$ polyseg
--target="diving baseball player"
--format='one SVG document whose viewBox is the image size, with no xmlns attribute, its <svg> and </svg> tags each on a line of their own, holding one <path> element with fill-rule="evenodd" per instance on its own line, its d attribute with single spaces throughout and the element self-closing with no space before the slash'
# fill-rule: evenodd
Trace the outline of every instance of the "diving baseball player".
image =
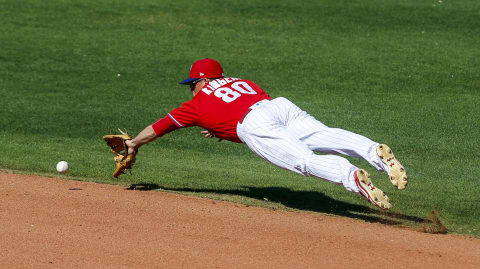
<svg viewBox="0 0 480 269">
<path fill-rule="evenodd" d="M 384 192 L 374 186 L 367 172 L 354 166 L 346 159 L 337 155 L 319 155 L 314 152 L 345 154 L 352 157 L 363 158 L 378 170 L 387 172 L 391 182 L 398 189 L 404 189 L 407 184 L 407 176 L 404 168 L 387 145 L 375 142 L 365 137 L 345 130 L 328 127 L 298 107 L 286 98 L 280 97 L 273 99 L 254 82 L 239 78 L 225 77 L 221 65 L 215 60 L 207 58 L 195 61 L 191 67 L 189 77 L 179 83 L 190 86 L 193 98 L 174 109 L 164 117 L 143 129 L 134 139 L 126 139 L 124 142 L 127 155 L 134 157 L 139 147 L 179 128 L 199 126 L 205 129 L 202 133 L 207 137 L 216 137 L 220 139 L 245 144 L 260 157 L 279 167 L 307 176 L 314 176 L 341 185 L 348 191 L 362 195 L 370 202 L 382 209 L 389 209 L 392 205 Z"/>
</svg>

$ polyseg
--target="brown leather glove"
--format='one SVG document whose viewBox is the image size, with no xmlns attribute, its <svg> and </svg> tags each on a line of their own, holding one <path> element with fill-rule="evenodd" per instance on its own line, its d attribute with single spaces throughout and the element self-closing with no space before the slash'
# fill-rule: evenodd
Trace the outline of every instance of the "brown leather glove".
<svg viewBox="0 0 480 269">
<path fill-rule="evenodd" d="M 114 158 L 116 165 L 115 172 L 114 170 L 113 175 L 116 179 L 120 175 L 124 173 L 126 169 L 131 169 L 136 159 L 137 150 L 133 152 L 135 153 L 128 154 L 128 147 L 126 141 L 133 138 L 125 132 L 119 131 L 123 134 L 112 134 L 103 136 L 103 138 L 111 149 L 111 152 L 115 155 Z"/>
</svg>

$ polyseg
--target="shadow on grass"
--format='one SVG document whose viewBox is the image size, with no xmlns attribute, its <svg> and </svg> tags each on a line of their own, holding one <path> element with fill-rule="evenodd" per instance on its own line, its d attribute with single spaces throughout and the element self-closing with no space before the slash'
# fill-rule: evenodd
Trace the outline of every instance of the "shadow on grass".
<svg viewBox="0 0 480 269">
<path fill-rule="evenodd" d="M 235 195 L 247 197 L 262 201 L 269 200 L 267 201 L 279 203 L 289 208 L 308 211 L 324 213 L 358 219 L 370 222 L 392 225 L 401 225 L 412 222 L 418 225 L 425 223 L 425 219 L 420 218 L 399 213 L 384 211 L 361 205 L 352 204 L 347 202 L 337 200 L 327 196 L 320 192 L 308 191 L 295 191 L 287 188 L 275 187 L 266 187 L 262 188 L 254 187 L 243 187 L 244 190 L 199 189 L 191 188 L 174 188 L 162 186 L 155 184 L 133 184 L 127 189 L 145 191 L 159 189 L 171 191 L 201 193 L 209 193 L 218 194 Z"/>
</svg>

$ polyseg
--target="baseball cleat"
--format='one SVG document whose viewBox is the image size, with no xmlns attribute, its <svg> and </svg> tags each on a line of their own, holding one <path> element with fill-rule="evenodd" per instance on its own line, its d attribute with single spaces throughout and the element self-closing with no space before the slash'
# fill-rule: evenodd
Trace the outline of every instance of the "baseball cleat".
<svg viewBox="0 0 480 269">
<path fill-rule="evenodd" d="M 371 181 L 369 173 L 362 169 L 360 169 L 354 172 L 355 183 L 356 183 L 359 189 L 360 194 L 373 204 L 383 210 L 389 210 L 392 206 L 389 199 L 383 191 L 375 187 Z"/>
<path fill-rule="evenodd" d="M 398 160 L 394 155 L 390 148 L 385 144 L 380 144 L 377 148 L 377 154 L 381 159 L 383 163 L 388 167 L 387 171 L 389 178 L 391 182 L 397 189 L 402 190 L 406 188 L 407 184 L 407 175 L 404 167 Z"/>
</svg>

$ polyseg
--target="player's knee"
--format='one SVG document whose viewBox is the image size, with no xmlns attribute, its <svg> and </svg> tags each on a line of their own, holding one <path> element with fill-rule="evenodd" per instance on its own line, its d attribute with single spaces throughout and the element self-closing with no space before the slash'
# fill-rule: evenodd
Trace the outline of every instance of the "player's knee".
<svg viewBox="0 0 480 269">
<path fill-rule="evenodd" d="M 308 167 L 311 160 L 311 159 L 315 157 L 316 155 L 312 152 L 313 153 L 309 155 L 302 158 L 297 159 L 293 164 L 293 165 L 295 172 L 299 173 L 305 176 L 309 176 L 310 175 Z"/>
<path fill-rule="evenodd" d="M 349 169 L 352 165 L 348 160 L 342 157 L 335 155 L 321 155 L 313 154 L 305 158 L 303 164 L 298 166 L 299 172 L 300 173 L 306 176 L 315 176 L 321 171 L 325 171 L 336 170 L 345 171 Z"/>
</svg>

